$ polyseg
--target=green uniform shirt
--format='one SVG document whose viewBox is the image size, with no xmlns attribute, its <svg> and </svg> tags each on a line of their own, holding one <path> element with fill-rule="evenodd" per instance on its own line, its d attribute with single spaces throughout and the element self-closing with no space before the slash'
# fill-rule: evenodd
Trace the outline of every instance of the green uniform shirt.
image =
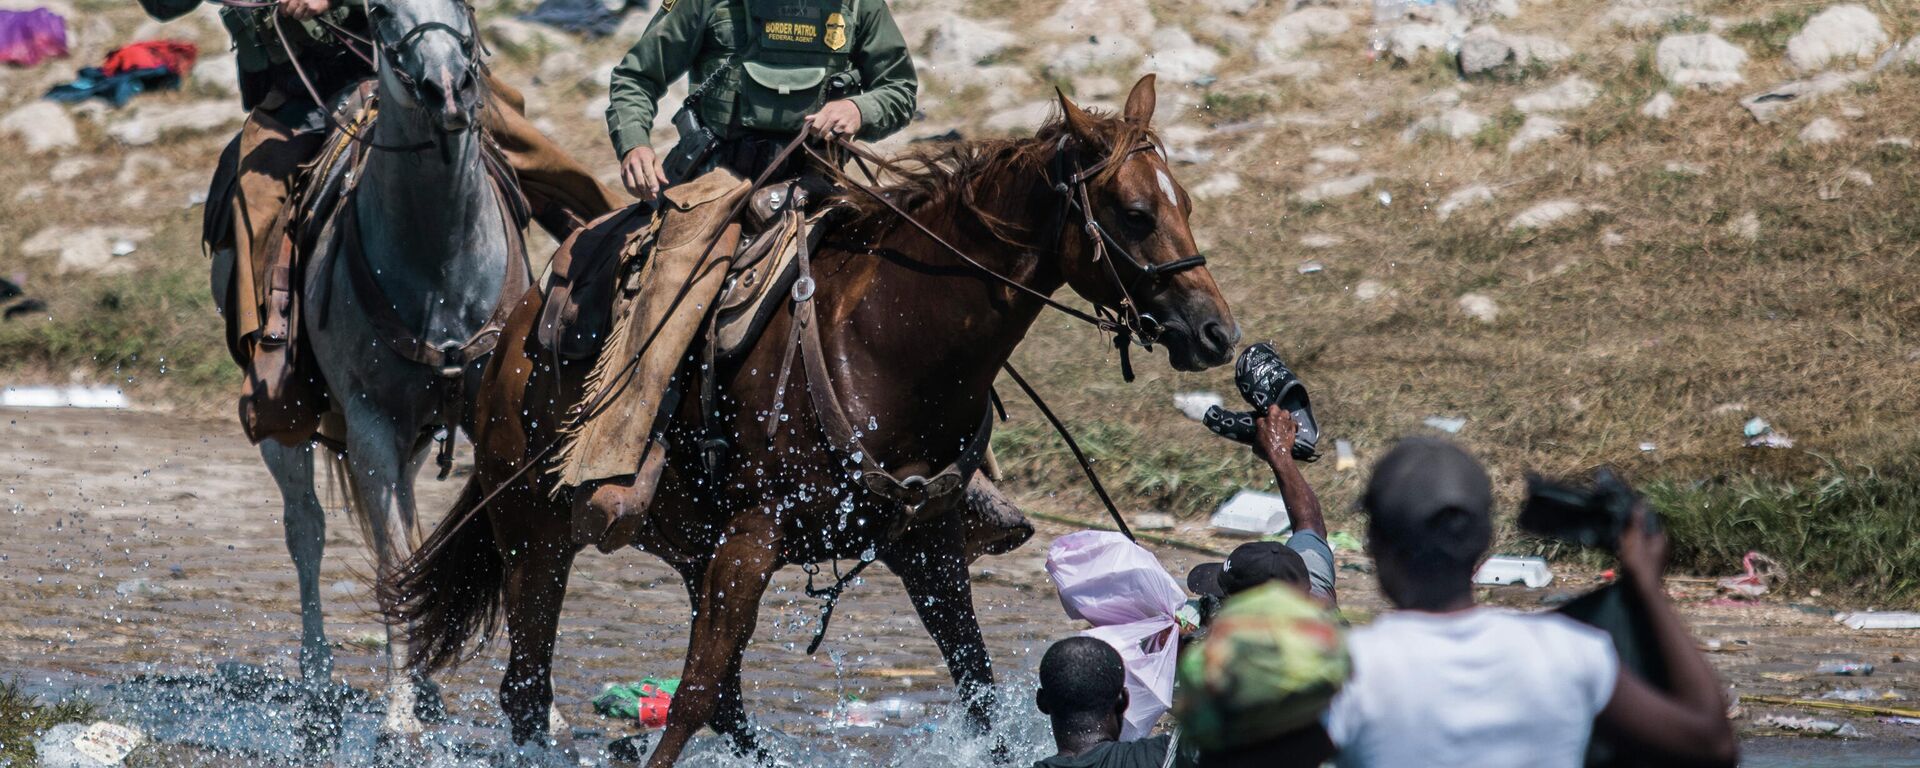
<svg viewBox="0 0 1920 768">
<path fill-rule="evenodd" d="M 272 15 L 278 12 L 276 8 L 246 8 L 222 7 L 220 11 L 223 23 L 233 38 L 238 68 L 244 73 L 264 72 L 274 65 L 285 65 L 289 59 L 274 29 Z M 289 44 L 299 51 L 337 46 L 332 33 L 317 20 L 297 21 L 283 17 L 279 22 Z M 150 16 L 162 21 L 171 21 L 192 12 L 201 4 L 201 0 L 138 0 Z M 344 0 L 337 3 L 319 18 L 345 28 L 352 28 L 349 18 L 365 0 Z"/>
<path fill-rule="evenodd" d="M 701 98 L 698 111 L 702 121 L 720 137 L 744 130 L 794 134 L 800 129 L 802 119 L 827 101 L 831 83 L 852 81 L 846 96 L 858 107 L 863 124 L 858 138 L 871 141 L 893 134 L 906 125 L 916 106 L 917 78 L 903 38 L 884 0 L 665 0 L 644 33 L 612 73 L 607 118 L 612 141 L 620 159 L 635 147 L 649 144 L 649 132 L 668 85 L 685 73 L 695 88 L 743 51 L 740 63 L 717 77 Z"/>
</svg>

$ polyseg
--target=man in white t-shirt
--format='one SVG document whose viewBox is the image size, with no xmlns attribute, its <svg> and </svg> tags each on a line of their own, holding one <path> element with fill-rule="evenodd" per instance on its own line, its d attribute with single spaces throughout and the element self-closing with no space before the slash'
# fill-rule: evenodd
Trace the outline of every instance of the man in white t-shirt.
<svg viewBox="0 0 1920 768">
<path fill-rule="evenodd" d="M 1324 725 L 1342 768 L 1384 766 L 1580 768 L 1593 731 L 1599 727 L 1627 753 L 1663 765 L 1731 766 L 1737 764 L 1738 746 L 1726 718 L 1718 680 L 1666 598 L 1661 580 L 1666 560 L 1666 537 L 1646 531 L 1642 507 L 1619 544 L 1622 578 L 1636 600 L 1646 605 L 1659 653 L 1672 677 L 1672 691 L 1660 691 L 1621 666 L 1607 634 L 1557 614 L 1531 614 L 1474 606 L 1471 576 L 1490 546 L 1492 493 L 1486 471 L 1462 450 L 1441 440 L 1414 438 L 1403 441 L 1378 462 L 1361 503 L 1369 514 L 1369 546 L 1383 591 L 1398 609 L 1349 634 L 1353 675 L 1325 714 Z"/>
</svg>

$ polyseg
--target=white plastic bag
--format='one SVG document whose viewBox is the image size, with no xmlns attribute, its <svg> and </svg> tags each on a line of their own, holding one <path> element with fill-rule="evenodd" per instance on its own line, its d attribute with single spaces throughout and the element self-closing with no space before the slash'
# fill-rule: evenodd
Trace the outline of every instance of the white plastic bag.
<svg viewBox="0 0 1920 768">
<path fill-rule="evenodd" d="M 1187 598 L 1182 588 L 1151 553 L 1116 532 L 1082 531 L 1057 538 L 1049 550 L 1046 565 L 1068 616 L 1093 624 L 1083 635 L 1102 640 L 1118 650 L 1126 670 L 1130 705 L 1123 718 L 1122 741 L 1146 737 L 1162 714 L 1170 708 L 1178 650 L 1178 632 L 1175 614 Z"/>
</svg>

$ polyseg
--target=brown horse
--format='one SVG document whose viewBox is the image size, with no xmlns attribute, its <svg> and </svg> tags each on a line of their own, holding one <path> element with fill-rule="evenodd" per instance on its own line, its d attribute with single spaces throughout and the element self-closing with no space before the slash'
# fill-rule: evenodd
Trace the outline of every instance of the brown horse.
<svg viewBox="0 0 1920 768">
<path fill-rule="evenodd" d="M 1120 116 L 1090 114 L 1061 96 L 1061 115 L 1028 139 L 962 143 L 910 153 L 888 196 L 972 263 L 870 200 L 836 232 L 861 246 L 822 247 L 813 260 L 821 348 L 848 422 L 866 427 L 861 441 L 897 476 L 930 475 L 955 461 L 980 428 L 996 375 L 1046 305 L 1042 297 L 1065 285 L 1098 306 L 1120 307 L 1124 296 L 1157 327 L 1175 368 L 1197 371 L 1229 360 L 1240 333 L 1197 251 L 1188 223 L 1192 203 L 1170 173 L 1150 126 L 1155 99 L 1151 75 L 1135 85 Z M 772 418 L 793 315 L 781 312 L 737 364 L 722 366 L 723 419 L 737 446 L 718 477 L 709 476 L 698 458 L 696 398 L 686 398 L 670 428 L 671 453 L 635 545 L 662 558 L 683 576 L 695 615 L 680 687 L 650 766 L 671 766 L 701 725 L 710 725 L 744 750 L 755 750 L 742 704 L 740 666 L 764 589 L 781 566 L 874 555 L 900 578 L 979 726 L 984 728 L 992 670 L 973 607 L 958 505 L 912 511 L 848 480 L 855 459 L 827 438 L 807 386 L 791 386 L 780 407 L 790 418 Z M 569 571 L 575 555 L 568 494 L 555 498 L 548 472 L 515 472 L 540 456 L 580 397 L 587 364 L 561 363 L 533 339 L 543 300 L 536 290 L 512 316 L 479 398 L 478 467 L 454 513 L 387 587 L 404 600 L 400 617 L 412 621 L 416 667 L 433 669 L 458 661 L 470 639 L 489 636 L 503 602 L 511 650 L 500 696 L 516 742 L 545 738 L 552 692 L 550 666 Z M 482 519 L 460 524 L 486 495 L 498 491 Z"/>
</svg>

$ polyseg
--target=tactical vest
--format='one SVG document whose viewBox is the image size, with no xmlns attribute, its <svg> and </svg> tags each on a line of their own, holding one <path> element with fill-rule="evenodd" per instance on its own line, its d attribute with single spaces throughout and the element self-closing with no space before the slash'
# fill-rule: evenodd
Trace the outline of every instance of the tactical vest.
<svg viewBox="0 0 1920 768">
<path fill-rule="evenodd" d="M 296 86 L 287 51 L 274 27 L 275 8 L 247 8 L 225 7 L 220 12 L 222 22 L 232 37 L 241 84 L 243 105 L 250 108 L 259 102 L 270 88 L 279 87 L 290 98 L 300 101 L 309 100 L 302 86 Z M 286 43 L 296 51 L 324 97 L 353 80 L 370 75 L 370 69 L 357 59 L 350 59 L 345 48 L 332 31 L 316 20 L 298 21 L 281 17 L 280 30 L 286 35 Z M 361 3 L 335 2 L 334 7 L 320 17 L 337 26 L 351 30 L 365 30 L 368 26 Z"/>
<path fill-rule="evenodd" d="M 703 96 L 700 112 L 704 121 L 723 134 L 733 127 L 755 131 L 790 133 L 800 130 L 802 119 L 828 100 L 857 92 L 857 78 L 849 59 L 853 47 L 856 0 L 733 0 L 716 5 L 709 23 L 710 42 L 723 56 L 704 56 L 695 83 L 722 65 L 737 52 L 743 51 L 738 64 Z"/>
</svg>

